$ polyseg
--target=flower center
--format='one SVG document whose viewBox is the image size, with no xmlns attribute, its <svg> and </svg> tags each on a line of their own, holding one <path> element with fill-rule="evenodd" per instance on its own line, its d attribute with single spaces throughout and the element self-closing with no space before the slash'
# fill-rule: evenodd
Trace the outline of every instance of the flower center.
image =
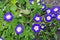
<svg viewBox="0 0 60 40">
<path fill-rule="evenodd" d="M 7 15 L 6 18 L 9 19 L 11 18 L 11 15 Z"/>
<path fill-rule="evenodd" d="M 60 19 L 60 15 L 58 15 L 58 19 Z"/>
<path fill-rule="evenodd" d="M 38 17 L 36 17 L 35 20 L 37 20 L 37 21 L 41 19 Z"/>
<path fill-rule="evenodd" d="M 44 28 L 44 26 L 41 26 L 41 28 Z"/>
<path fill-rule="evenodd" d="M 55 8 L 54 11 L 58 11 L 58 8 Z"/>
<path fill-rule="evenodd" d="M 47 13 L 50 13 L 52 11 L 48 10 L 47 9 Z"/>
<path fill-rule="evenodd" d="M 34 29 L 35 30 L 37 31 L 39 29 L 38 26 L 35 26 Z"/>
<path fill-rule="evenodd" d="M 42 6 L 42 9 L 46 8 L 44 7 L 46 6 Z"/>
<path fill-rule="evenodd" d="M 47 16 L 47 20 L 50 20 L 52 18 L 49 16 Z"/>
<path fill-rule="evenodd" d="M 17 30 L 17 32 L 21 32 L 22 28 L 20 27 L 18 27 Z"/>
</svg>

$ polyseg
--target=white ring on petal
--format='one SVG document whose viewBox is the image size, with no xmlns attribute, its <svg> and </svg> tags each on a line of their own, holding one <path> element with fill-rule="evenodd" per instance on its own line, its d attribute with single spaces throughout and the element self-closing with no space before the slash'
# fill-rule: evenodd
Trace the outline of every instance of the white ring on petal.
<svg viewBox="0 0 60 40">
<path fill-rule="evenodd" d="M 58 15 L 58 19 L 60 19 L 60 15 Z"/>
<path fill-rule="evenodd" d="M 44 28 L 46 26 L 41 26 L 41 28 Z"/>
<path fill-rule="evenodd" d="M 3 40 L 1 37 L 0 40 Z"/>
<path fill-rule="evenodd" d="M 17 32 L 21 32 L 22 28 L 21 27 L 17 27 L 16 31 L 17 29 Z"/>
<path fill-rule="evenodd" d="M 38 17 L 36 17 L 35 20 L 39 21 L 41 19 Z"/>
<path fill-rule="evenodd" d="M 46 8 L 44 7 L 46 6 L 42 6 L 42 9 Z"/>
<path fill-rule="evenodd" d="M 38 26 L 35 26 L 34 29 L 35 31 L 39 30 Z"/>
<path fill-rule="evenodd" d="M 58 11 L 58 8 L 55 8 L 54 10 L 55 12 Z"/>
<path fill-rule="evenodd" d="M 50 13 L 52 11 L 48 9 L 47 12 L 48 13 Z"/>
<path fill-rule="evenodd" d="M 47 16 L 47 20 L 50 20 L 52 18 L 49 16 Z"/>
<path fill-rule="evenodd" d="M 6 19 L 11 19 L 11 15 L 6 15 Z"/>
</svg>

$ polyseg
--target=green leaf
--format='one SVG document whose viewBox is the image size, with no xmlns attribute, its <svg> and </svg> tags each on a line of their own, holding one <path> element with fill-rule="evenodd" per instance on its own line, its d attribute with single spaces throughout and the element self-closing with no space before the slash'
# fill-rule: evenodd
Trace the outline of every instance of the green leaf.
<svg viewBox="0 0 60 40">
<path fill-rule="evenodd" d="M 6 6 L 6 9 L 5 9 L 7 12 L 10 11 L 10 5 L 8 3 Z"/>
<path fill-rule="evenodd" d="M 12 4 L 16 4 L 16 0 L 10 0 Z"/>
<path fill-rule="evenodd" d="M 29 14 L 30 14 L 30 10 L 26 9 L 27 10 L 21 10 L 20 13 Z"/>
<path fill-rule="evenodd" d="M 47 36 L 43 36 L 43 40 L 47 40 Z"/>
<path fill-rule="evenodd" d="M 57 32 L 56 31 L 57 28 L 55 26 L 52 30 L 51 28 L 51 33 Z"/>
<path fill-rule="evenodd" d="M 12 5 L 10 9 L 12 12 L 15 12 L 17 8 L 17 6 L 16 5 Z"/>
<path fill-rule="evenodd" d="M 3 20 L 3 14 L 4 14 L 2 10 L 0 10 L 0 20 L 2 18 Z"/>
<path fill-rule="evenodd" d="M 24 1 L 26 0 L 18 0 L 19 5 L 20 4 L 24 4 Z"/>
<path fill-rule="evenodd" d="M 58 40 L 58 38 L 57 34 L 54 34 L 54 36 L 55 40 Z"/>
<path fill-rule="evenodd" d="M 26 8 L 31 9 L 31 7 L 30 3 L 29 2 L 28 4 L 29 0 L 25 0 L 26 2 Z"/>
</svg>

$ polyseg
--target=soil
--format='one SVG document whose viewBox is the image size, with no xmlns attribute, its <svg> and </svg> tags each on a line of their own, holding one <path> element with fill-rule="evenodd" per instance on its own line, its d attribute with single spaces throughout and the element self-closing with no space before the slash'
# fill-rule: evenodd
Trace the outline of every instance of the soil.
<svg viewBox="0 0 60 40">
<path fill-rule="evenodd" d="M 60 40 L 60 30 L 56 32 L 58 37 L 58 40 Z"/>
<path fill-rule="evenodd" d="M 45 0 L 43 1 L 47 4 L 53 5 L 52 6 L 56 5 L 60 6 L 60 0 Z"/>
</svg>

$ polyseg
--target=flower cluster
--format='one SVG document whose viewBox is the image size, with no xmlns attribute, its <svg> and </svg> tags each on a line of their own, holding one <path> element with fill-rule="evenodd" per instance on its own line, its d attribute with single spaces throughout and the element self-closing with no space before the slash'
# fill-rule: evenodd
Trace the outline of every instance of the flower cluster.
<svg viewBox="0 0 60 40">
<path fill-rule="evenodd" d="M 42 10 L 46 10 L 46 14 L 44 18 L 45 21 L 47 22 L 51 22 L 53 18 L 52 14 L 53 15 L 54 13 L 56 20 L 60 20 L 60 14 L 58 12 L 60 11 L 60 7 L 58 6 L 53 6 L 53 8 L 46 8 L 46 5 L 44 4 L 42 4 Z M 33 24 L 32 26 L 32 30 L 35 32 L 39 32 L 42 28 L 43 31 L 45 29 L 45 25 L 43 24 L 39 25 L 41 24 Z M 9 21 L 13 20 L 14 17 L 11 12 L 8 12 L 4 14 L 4 20 L 8 22 L 11 22 Z M 42 22 L 42 16 L 39 14 L 35 14 L 33 18 L 34 21 L 37 22 Z M 15 29 L 15 31 L 17 34 L 21 34 L 24 28 L 22 28 L 24 27 L 18 24 Z M 35 2 L 33 0 L 29 0 L 30 4 L 33 4 Z M 39 2 L 38 0 L 37 2 Z"/>
<path fill-rule="evenodd" d="M 58 6 L 54 6 L 48 10 L 50 10 L 51 11 L 46 11 L 47 14 L 46 15 L 48 14 L 51 15 L 51 20 L 52 20 L 54 16 L 56 19 L 56 20 L 60 20 L 60 12 L 59 14 L 60 10 L 60 7 Z M 47 7 L 47 9 L 48 9 L 48 8 Z"/>
<path fill-rule="evenodd" d="M 42 11 L 45 11 L 46 13 L 45 17 L 44 18 L 44 19 L 46 22 L 50 22 L 54 19 L 52 18 L 55 17 L 57 21 L 58 19 L 60 22 L 60 15 L 59 10 L 60 12 L 60 7 L 58 6 L 54 6 L 51 8 L 46 8 L 46 5 L 44 4 L 42 4 Z M 35 32 L 40 32 L 40 30 L 43 30 L 47 27 L 43 24 L 39 25 L 41 24 L 33 24 L 32 26 L 32 30 Z M 37 22 L 42 22 L 42 16 L 39 14 L 35 14 L 35 16 L 33 18 L 34 21 Z M 51 25 L 53 25 L 52 23 Z"/>
<path fill-rule="evenodd" d="M 39 30 L 44 30 L 45 29 L 45 25 L 43 24 L 39 25 L 41 24 L 33 24 L 32 26 L 32 30 L 36 33 L 41 31 Z M 42 16 L 38 14 L 35 14 L 33 18 L 34 21 L 37 22 L 41 22 L 42 20 Z"/>
<path fill-rule="evenodd" d="M 46 22 L 50 22 L 54 19 L 52 18 L 55 17 L 57 21 L 58 19 L 60 22 L 60 15 L 59 10 L 60 12 L 60 7 L 58 6 L 53 6 L 52 8 L 48 8 L 47 9 L 46 4 L 42 4 L 42 6 L 41 10 L 45 12 L 46 13 L 44 17 L 44 21 L 43 18 L 40 13 L 39 15 L 38 13 L 34 15 L 33 20 L 35 22 L 37 22 L 33 24 L 31 30 L 35 32 L 36 33 L 40 32 L 40 30 L 45 30 L 46 27 L 45 24 L 40 24 L 39 22 L 45 21 Z M 11 22 L 12 21 L 14 17 L 12 13 L 10 12 L 6 12 L 8 13 L 5 13 L 3 17 L 6 22 Z M 18 24 L 15 28 L 15 33 L 19 35 L 20 34 L 23 32 L 24 28 L 22 25 Z M 30 4 L 34 4 L 34 0 L 29 0 Z M 38 6 L 40 4 L 40 0 L 37 0 Z M 52 26 L 54 26 L 53 22 L 51 25 Z M 0 38 L 0 40 L 3 40 L 3 38 Z M 20 14 L 19 16 L 21 16 Z"/>
<path fill-rule="evenodd" d="M 36 33 L 40 32 L 40 30 L 44 30 L 46 28 L 45 25 L 46 24 L 40 24 L 42 25 L 38 24 L 33 24 L 32 26 L 32 30 Z"/>
</svg>

